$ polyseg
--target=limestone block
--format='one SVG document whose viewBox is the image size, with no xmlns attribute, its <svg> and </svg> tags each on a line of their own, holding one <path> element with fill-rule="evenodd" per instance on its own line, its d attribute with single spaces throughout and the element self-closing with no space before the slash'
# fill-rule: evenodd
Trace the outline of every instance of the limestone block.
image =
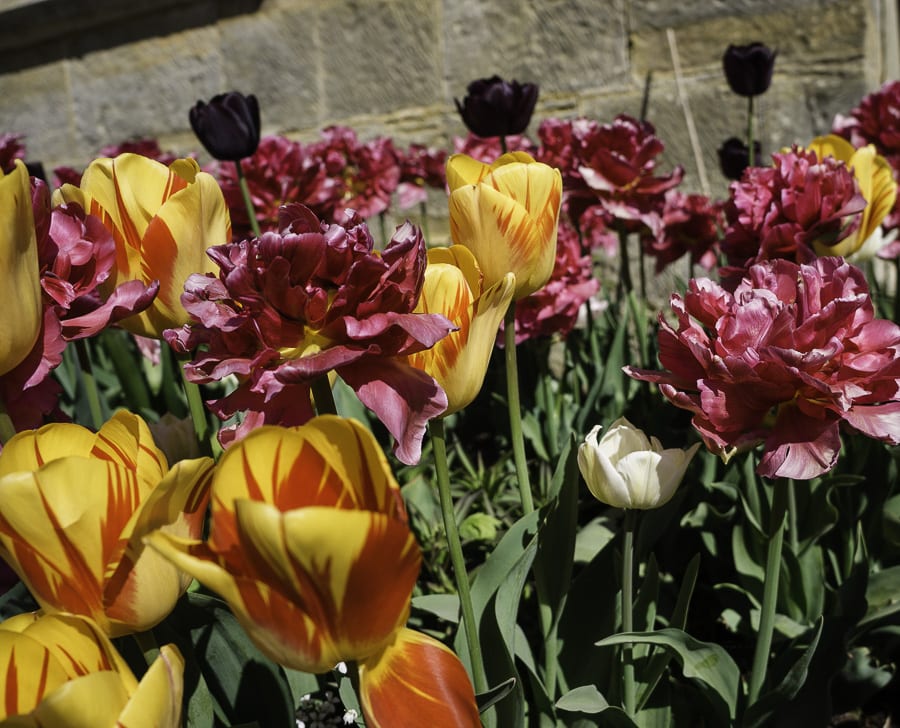
<svg viewBox="0 0 900 728">
<path fill-rule="evenodd" d="M 100 51 L 71 62 L 71 87 L 74 104 L 76 133 L 81 144 L 92 150 L 136 136 L 162 136 L 171 132 L 183 130 L 187 125 L 188 112 L 198 99 L 207 99 L 222 90 L 224 85 L 217 29 L 213 26 L 199 30 L 193 30 Z"/>
<path fill-rule="evenodd" d="M 58 161 L 70 159 L 80 151 L 74 129 L 67 75 L 64 62 L 0 75 L 0 98 L 4 99 L 0 113 L 0 133 L 11 133 L 24 134 L 28 160 L 44 161 L 48 174 Z"/>
<path fill-rule="evenodd" d="M 721 57 L 728 45 L 759 41 L 777 49 L 776 73 L 783 72 L 793 64 L 813 64 L 825 59 L 849 59 L 861 57 L 865 51 L 870 16 L 862 0 L 842 0 L 819 7 L 791 7 L 748 17 L 715 17 L 675 27 L 677 46 L 682 68 L 686 71 L 705 66 L 721 68 Z M 632 35 L 633 71 L 643 77 L 648 71 L 672 71 L 671 59 L 665 29 L 639 28 Z"/>
<path fill-rule="evenodd" d="M 318 125 L 323 115 L 322 86 L 320 82 L 319 59 L 323 51 L 317 20 L 317 11 L 315 6 L 293 10 L 262 12 L 220 23 L 221 56 L 226 89 L 256 94 L 259 101 L 264 133 Z"/>
<path fill-rule="evenodd" d="M 834 0 L 785 0 L 681 0 L 675 3 L 668 0 L 630 0 L 630 25 L 633 29 L 678 27 L 719 17 L 729 16 L 737 18 L 748 18 L 791 8 L 808 9 L 825 4 Z"/>
<path fill-rule="evenodd" d="M 438 56 L 440 17 L 438 0 L 333 0 L 321 3 L 318 22 L 322 48 L 320 59 L 322 74 L 320 93 L 326 117 L 339 118 L 366 113 L 373 114 L 389 112 L 398 109 L 432 104 L 443 97 Z"/>
</svg>

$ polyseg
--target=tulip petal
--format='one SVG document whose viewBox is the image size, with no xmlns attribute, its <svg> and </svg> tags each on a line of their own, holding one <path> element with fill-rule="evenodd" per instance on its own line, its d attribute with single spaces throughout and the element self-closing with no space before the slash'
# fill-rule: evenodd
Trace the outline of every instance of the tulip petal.
<svg viewBox="0 0 900 728">
<path fill-rule="evenodd" d="M 136 471 L 142 498 L 154 488 L 168 468 L 165 456 L 156 446 L 148 425 L 143 419 L 125 410 L 119 410 L 106 422 L 102 425 L 96 436 L 96 441 L 90 456 L 120 464 L 130 471 Z"/>
<path fill-rule="evenodd" d="M 26 430 L 18 433 L 4 445 L 0 462 L 0 478 L 12 472 L 35 470 L 51 460 L 67 455 L 78 455 L 88 458 L 97 436 L 85 427 L 69 423 L 54 423 L 35 430 Z"/>
<path fill-rule="evenodd" d="M 179 728 L 181 721 L 182 699 L 184 687 L 184 659 L 178 649 L 173 645 L 165 645 L 160 648 L 160 654 L 149 668 L 118 718 L 117 728 Z"/>
<path fill-rule="evenodd" d="M 367 725 L 371 728 L 392 728 L 396 726 L 428 726 L 432 728 L 476 728 L 481 726 L 472 685 L 462 664 L 454 653 L 441 643 L 421 633 L 404 628 L 398 631 L 393 642 L 378 654 L 361 662 L 359 667 L 361 702 Z"/>
<path fill-rule="evenodd" d="M 129 697 L 117 673 L 111 672 L 96 672 L 67 682 L 46 696 L 40 704 L 34 709 L 33 714 L 37 726 L 59 728 L 97 728 L 101 726 L 116 726 L 119 715 Z"/>
<path fill-rule="evenodd" d="M 33 214 L 30 180 L 25 164 L 17 160 L 15 169 L 5 176 L 0 172 L 0 197 L 3 201 L 4 213 L 0 220 L 0 269 L 4 277 L 0 292 L 0 308 L 3 312 L 4 323 L 0 328 L 0 375 L 6 374 L 24 360 L 34 346 L 40 333 L 43 314 L 37 244 Z"/>
</svg>

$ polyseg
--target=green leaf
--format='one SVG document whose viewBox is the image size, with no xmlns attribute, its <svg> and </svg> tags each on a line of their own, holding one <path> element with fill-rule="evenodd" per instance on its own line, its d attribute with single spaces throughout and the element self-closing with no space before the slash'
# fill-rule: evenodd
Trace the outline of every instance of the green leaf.
<svg viewBox="0 0 900 728">
<path fill-rule="evenodd" d="M 476 694 L 476 702 L 480 713 L 482 713 L 512 692 L 515 688 L 516 683 L 516 679 L 512 677 L 504 681 L 482 693 Z"/>
<path fill-rule="evenodd" d="M 742 724 L 742 728 L 763 728 L 771 724 L 771 720 L 778 708 L 795 698 L 806 681 L 808 675 L 810 663 L 816 651 L 823 630 L 824 618 L 819 618 L 810 643 L 776 688 L 762 695 L 745 713 Z"/>
<path fill-rule="evenodd" d="M 478 541 L 491 542 L 496 540 L 499 527 L 502 525 L 501 521 L 495 517 L 483 512 L 476 512 L 468 515 L 459 526 L 459 535 L 462 542 Z"/>
<path fill-rule="evenodd" d="M 186 670 L 190 669 L 188 662 L 193 663 L 202 678 L 197 696 L 203 710 L 208 710 L 207 698 L 203 693 L 203 684 L 207 688 L 215 718 L 226 725 L 258 721 L 265 726 L 293 728 L 295 707 L 288 681 L 283 669 L 259 651 L 222 600 L 196 592 L 188 592 L 181 598 L 170 616 L 153 630 L 160 645 L 174 641 L 186 659 Z M 185 700 L 194 699 L 186 689 Z M 195 710 L 188 706 L 188 714 Z"/>
<path fill-rule="evenodd" d="M 427 594 L 412 597 L 412 609 L 424 611 L 434 615 L 446 622 L 455 624 L 459 622 L 460 618 L 460 609 L 459 598 L 457 594 Z"/>
<path fill-rule="evenodd" d="M 652 644 L 661 646 L 672 652 L 681 665 L 684 677 L 698 681 L 708 689 L 702 691 L 709 699 L 720 725 L 724 725 L 728 720 L 733 721 L 735 717 L 740 679 L 740 672 L 730 655 L 718 644 L 700 642 L 681 630 L 672 628 L 666 628 L 655 632 L 633 633 L 621 633 L 602 640 L 595 644 L 602 647 L 620 644 Z"/>
<path fill-rule="evenodd" d="M 555 707 L 564 711 L 598 716 L 602 714 L 602 718 L 597 717 L 595 725 L 601 725 L 605 728 L 636 728 L 636 723 L 620 708 L 610 705 L 594 685 L 586 685 L 575 688 L 564 695 L 557 702 Z"/>
<path fill-rule="evenodd" d="M 868 603 L 867 612 L 859 624 L 859 628 L 869 627 L 882 620 L 900 612 L 900 566 L 895 566 L 870 574 L 866 591 L 866 599 Z"/>
</svg>

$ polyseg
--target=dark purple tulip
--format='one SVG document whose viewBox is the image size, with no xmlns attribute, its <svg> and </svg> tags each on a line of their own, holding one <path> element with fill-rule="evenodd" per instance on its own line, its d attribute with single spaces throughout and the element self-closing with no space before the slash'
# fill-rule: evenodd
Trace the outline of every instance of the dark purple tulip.
<svg viewBox="0 0 900 728">
<path fill-rule="evenodd" d="M 244 95 L 238 92 L 229 92 L 215 96 L 207 103 L 200 101 L 189 111 L 189 118 L 192 129 L 205 148 L 215 159 L 237 161 L 250 156 L 256 151 L 260 140 L 260 118 L 258 102 L 254 95 Z"/>
<path fill-rule="evenodd" d="M 514 80 L 508 82 L 495 75 L 491 78 L 475 80 L 468 85 L 466 97 L 461 101 L 454 99 L 457 108 L 467 128 L 475 135 L 484 138 L 521 134 L 529 124 L 538 96 L 538 85 L 531 83 L 521 84 Z"/>
<path fill-rule="evenodd" d="M 746 143 L 737 138 L 733 137 L 727 140 L 718 150 L 721 171 L 726 178 L 733 180 L 740 180 L 745 169 L 749 166 L 748 159 L 748 149 Z M 759 141 L 754 141 L 754 166 L 761 166 L 762 162 L 761 147 Z"/>
<path fill-rule="evenodd" d="M 736 94 L 747 97 L 757 96 L 765 92 L 771 84 L 775 59 L 777 52 L 761 43 L 756 42 L 746 45 L 729 45 L 723 56 L 723 66 L 725 75 L 730 87 Z"/>
</svg>

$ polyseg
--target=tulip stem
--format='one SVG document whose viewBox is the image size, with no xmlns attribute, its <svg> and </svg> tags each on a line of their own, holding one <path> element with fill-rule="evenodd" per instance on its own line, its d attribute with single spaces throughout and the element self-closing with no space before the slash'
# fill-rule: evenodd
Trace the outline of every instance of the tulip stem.
<svg viewBox="0 0 900 728">
<path fill-rule="evenodd" d="M 786 479 L 788 518 L 788 531 L 789 543 L 792 553 L 797 554 L 799 550 L 798 515 L 796 496 L 796 485 L 793 478 Z"/>
<path fill-rule="evenodd" d="M 198 384 L 189 380 L 186 375 L 184 368 L 185 361 L 177 359 L 177 367 L 182 378 L 183 387 L 195 433 L 202 454 L 212 456 L 212 449 L 209 439 L 209 425 L 201 393 Z"/>
<path fill-rule="evenodd" d="M 754 141 L 754 96 L 748 96 L 747 140 L 748 158 L 748 167 L 755 167 Z"/>
<path fill-rule="evenodd" d="M 505 135 L 500 135 L 499 139 L 501 150 L 501 154 L 507 154 L 508 148 Z"/>
<path fill-rule="evenodd" d="M 620 262 L 620 276 L 617 288 L 617 300 L 621 301 L 623 297 L 633 290 L 633 284 L 631 276 L 628 248 L 628 232 L 624 228 L 620 227 L 618 231 Z"/>
<path fill-rule="evenodd" d="M 634 536 L 637 519 L 637 511 L 633 509 L 625 509 L 624 530 L 621 607 L 623 632 L 629 633 L 633 631 L 633 580 Z M 636 701 L 634 669 L 632 658 L 632 644 L 623 644 L 622 649 L 623 700 L 625 712 L 632 718 L 635 714 Z"/>
<path fill-rule="evenodd" d="M 534 511 L 534 506 L 527 464 L 522 427 L 515 332 L 515 301 L 512 300 L 506 312 L 504 323 L 504 342 L 508 403 L 512 446 L 518 485 L 522 503 L 523 513 L 526 515 Z"/>
<path fill-rule="evenodd" d="M 239 185 L 245 206 L 247 210 L 251 229 L 255 237 L 259 238 L 261 233 L 255 210 L 249 190 L 247 182 L 243 172 L 240 160 L 234 161 Z"/>
<path fill-rule="evenodd" d="M 748 693 L 748 706 L 752 706 L 758 699 L 765 679 L 773 635 L 779 583 L 785 520 L 788 500 L 788 492 L 785 482 L 775 482 L 770 518 L 770 528 L 763 596 L 759 627 L 751 671 Z"/>
<path fill-rule="evenodd" d="M 422 200 L 419 205 L 421 224 L 424 239 L 427 245 L 430 240 L 429 225 L 427 207 L 427 202 Z"/>
<path fill-rule="evenodd" d="M 153 664 L 160 654 L 160 650 L 156 640 L 151 630 L 141 632 L 137 632 L 133 634 L 134 639 L 142 653 L 148 668 Z"/>
<path fill-rule="evenodd" d="M 316 377 L 312 382 L 311 387 L 317 415 L 329 414 L 336 415 L 337 411 L 330 382 L 327 374 Z"/>
<path fill-rule="evenodd" d="M 0 444 L 5 444 L 16 434 L 15 427 L 5 407 L 5 403 L 0 398 Z"/>
<path fill-rule="evenodd" d="M 104 421 L 101 402 L 87 343 L 84 339 L 76 339 L 75 345 L 80 371 L 81 379 L 88 402 L 92 424 L 95 430 L 99 430 Z"/>
<path fill-rule="evenodd" d="M 471 597 L 467 570 L 461 544 L 450 486 L 446 449 L 445 429 L 443 419 L 439 418 L 430 421 L 429 426 L 433 449 L 435 466 L 441 509 L 460 606 L 472 671 L 474 688 L 477 695 L 486 692 L 488 687 Z"/>
</svg>

